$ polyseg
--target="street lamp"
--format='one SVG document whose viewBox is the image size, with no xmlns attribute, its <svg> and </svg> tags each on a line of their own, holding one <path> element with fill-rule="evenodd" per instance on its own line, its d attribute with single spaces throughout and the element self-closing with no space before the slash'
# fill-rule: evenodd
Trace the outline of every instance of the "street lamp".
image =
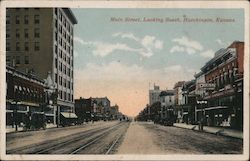
<svg viewBox="0 0 250 161">
<path fill-rule="evenodd" d="M 202 113 L 201 118 L 199 124 L 199 130 L 203 131 L 204 115 L 205 115 L 204 112 L 204 107 L 202 106 L 203 104 L 207 104 L 207 101 L 206 100 L 202 100 L 200 101 L 196 101 L 198 102 L 196 103 L 201 105 L 201 108 L 202 112 L 201 110 Z"/>
</svg>

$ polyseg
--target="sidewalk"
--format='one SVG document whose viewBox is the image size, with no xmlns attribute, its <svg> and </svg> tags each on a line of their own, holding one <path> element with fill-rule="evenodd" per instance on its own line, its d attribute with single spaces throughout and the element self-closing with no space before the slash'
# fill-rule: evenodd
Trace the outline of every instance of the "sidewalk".
<svg viewBox="0 0 250 161">
<path fill-rule="evenodd" d="M 203 128 L 203 132 L 211 133 L 214 134 L 218 135 L 227 136 L 240 139 L 243 139 L 243 132 L 241 131 L 236 130 L 232 129 L 229 129 L 221 127 L 214 127 L 204 126 Z M 174 123 L 174 125 L 175 127 L 184 128 L 192 130 L 199 131 L 198 126 L 199 125 L 193 125 L 182 123 Z"/>
<path fill-rule="evenodd" d="M 25 131 L 24 130 L 24 128 L 22 127 L 18 127 L 18 129 L 19 130 L 15 131 L 15 126 L 14 128 L 11 126 L 6 126 L 6 133 L 19 132 Z M 56 128 L 57 126 L 58 125 L 51 124 L 47 124 L 46 127 L 46 129 L 52 128 Z"/>
</svg>

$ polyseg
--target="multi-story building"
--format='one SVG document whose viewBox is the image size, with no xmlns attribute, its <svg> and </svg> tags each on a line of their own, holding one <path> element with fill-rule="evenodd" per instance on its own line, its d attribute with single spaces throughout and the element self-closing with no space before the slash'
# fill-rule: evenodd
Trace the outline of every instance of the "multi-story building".
<svg viewBox="0 0 250 161">
<path fill-rule="evenodd" d="M 160 91 L 160 87 L 155 85 L 154 83 L 154 88 L 149 90 L 149 105 L 152 105 L 153 103 L 160 102 L 160 96 L 159 96 L 162 91 L 161 89 Z"/>
<path fill-rule="evenodd" d="M 181 113 L 182 121 L 186 123 L 194 123 L 195 121 L 195 114 L 196 98 L 197 98 L 195 93 L 196 87 L 195 80 L 190 80 L 192 81 L 186 81 L 183 85 L 182 90 L 183 100 L 183 104 L 181 106 Z"/>
<path fill-rule="evenodd" d="M 165 90 L 167 91 L 162 91 L 160 94 L 161 110 L 161 118 L 165 118 L 167 115 L 167 110 L 171 109 L 172 110 L 173 110 L 174 100 L 175 95 L 175 91 L 173 90 Z"/>
<path fill-rule="evenodd" d="M 21 72 L 12 67 L 6 66 L 6 125 L 14 125 L 14 122 L 16 125 L 20 125 L 21 123 L 26 124 L 27 119 L 33 115 L 35 113 L 40 114 L 38 113 L 43 114 L 46 109 L 46 105 L 47 103 L 45 90 L 46 86 L 44 81 L 39 79 L 34 76 L 33 75 Z"/>
<path fill-rule="evenodd" d="M 181 81 L 177 82 L 174 86 L 175 95 L 174 99 L 175 97 L 175 107 L 174 111 L 176 116 L 177 114 L 177 120 L 178 122 L 182 122 L 182 111 L 181 106 L 184 104 L 183 99 L 183 94 L 182 96 L 183 92 L 182 93 L 183 84 L 186 82 L 184 81 Z"/>
<path fill-rule="evenodd" d="M 244 53 L 244 42 L 234 41 L 228 48 L 220 50 L 216 52 L 214 57 L 205 64 L 201 69 L 205 75 L 205 79 L 206 83 L 214 84 L 215 89 L 206 93 L 203 99 L 207 100 L 207 104 L 205 108 L 200 111 L 205 110 L 206 120 L 207 125 L 224 126 L 228 126 L 238 128 L 242 128 L 243 104 L 243 75 L 244 71 L 243 67 Z"/>
<path fill-rule="evenodd" d="M 23 72 L 35 74 L 38 77 L 42 79 L 46 79 L 49 71 L 51 73 L 53 82 L 58 93 L 57 102 L 57 107 L 58 111 L 70 112 L 74 112 L 74 92 L 73 59 L 73 40 L 74 34 L 73 29 L 75 24 L 77 24 L 77 20 L 72 12 L 69 8 L 8 8 L 6 15 L 6 60 L 8 64 Z"/>
<path fill-rule="evenodd" d="M 97 98 L 93 98 L 91 97 L 86 99 L 81 97 L 79 98 L 81 99 L 75 99 L 75 111 L 80 120 L 90 120 L 97 119 L 95 120 L 103 119 L 107 119 L 110 117 L 111 111 L 110 104 L 110 100 L 106 97 Z"/>
</svg>

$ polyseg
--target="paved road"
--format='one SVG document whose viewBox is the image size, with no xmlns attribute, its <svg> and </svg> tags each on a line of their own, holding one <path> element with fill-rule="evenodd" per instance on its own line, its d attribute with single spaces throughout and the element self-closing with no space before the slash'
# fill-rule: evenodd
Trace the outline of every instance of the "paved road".
<svg viewBox="0 0 250 161">
<path fill-rule="evenodd" d="M 236 139 L 223 136 L 217 136 L 213 134 L 205 133 L 182 128 L 172 127 L 166 126 L 156 125 L 151 122 L 133 122 L 130 126 L 125 137 L 123 144 L 118 148 L 118 153 L 123 154 L 131 154 L 129 153 L 138 154 L 242 154 L 243 150 L 243 143 L 241 139 Z"/>
<path fill-rule="evenodd" d="M 99 122 L 92 124 L 62 128 L 58 128 L 50 129 L 43 131 L 22 132 L 16 133 L 11 133 L 7 134 L 7 153 L 10 154 L 80 154 L 104 154 L 112 147 L 112 149 L 108 152 L 113 154 L 113 150 L 117 145 L 120 138 L 121 140 L 123 135 L 120 134 L 125 134 L 129 123 L 125 122 L 114 121 L 110 122 Z"/>
<path fill-rule="evenodd" d="M 199 132 L 181 128 L 157 125 L 156 125 L 151 122 L 134 122 L 130 123 L 124 122 L 114 121 L 112 122 L 100 122 L 92 124 L 62 128 L 58 128 L 40 131 L 13 133 L 7 134 L 7 153 L 10 154 L 106 154 L 108 151 L 108 154 L 161 154 L 165 155 L 172 154 L 241 154 L 243 150 L 243 144 L 242 140 L 221 136 L 217 136 L 213 134 Z"/>
</svg>

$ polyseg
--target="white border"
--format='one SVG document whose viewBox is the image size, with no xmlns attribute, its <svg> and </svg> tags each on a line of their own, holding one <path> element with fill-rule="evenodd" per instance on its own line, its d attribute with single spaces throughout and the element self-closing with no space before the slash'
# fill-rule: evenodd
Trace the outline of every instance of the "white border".
<svg viewBox="0 0 250 161">
<path fill-rule="evenodd" d="M 0 145 L 1 155 L 0 159 L 9 160 L 248 160 L 249 158 L 249 73 L 249 7 L 249 3 L 245 1 L 175 1 L 81 1 L 77 0 L 51 1 L 45 0 L 21 1 L 17 1 L 13 0 L 11 1 L 4 1 L 0 2 L 1 7 L 0 16 L 1 19 L 0 24 L 1 31 L 0 32 L 0 37 L 1 41 L 0 46 L 0 70 L 1 80 L 0 86 L 1 92 L 0 92 L 1 132 L 0 131 L 1 138 Z M 5 25 L 5 19 L 6 15 L 5 10 L 6 7 L 17 7 L 58 7 L 81 8 L 241 8 L 245 10 L 245 36 L 244 43 L 245 41 L 244 60 L 244 129 L 244 134 L 243 155 L 104 155 L 35 155 L 6 155 L 5 153 L 6 149 L 5 144 L 6 140 L 5 125 L 5 98 L 6 94 L 5 85 Z"/>
</svg>

